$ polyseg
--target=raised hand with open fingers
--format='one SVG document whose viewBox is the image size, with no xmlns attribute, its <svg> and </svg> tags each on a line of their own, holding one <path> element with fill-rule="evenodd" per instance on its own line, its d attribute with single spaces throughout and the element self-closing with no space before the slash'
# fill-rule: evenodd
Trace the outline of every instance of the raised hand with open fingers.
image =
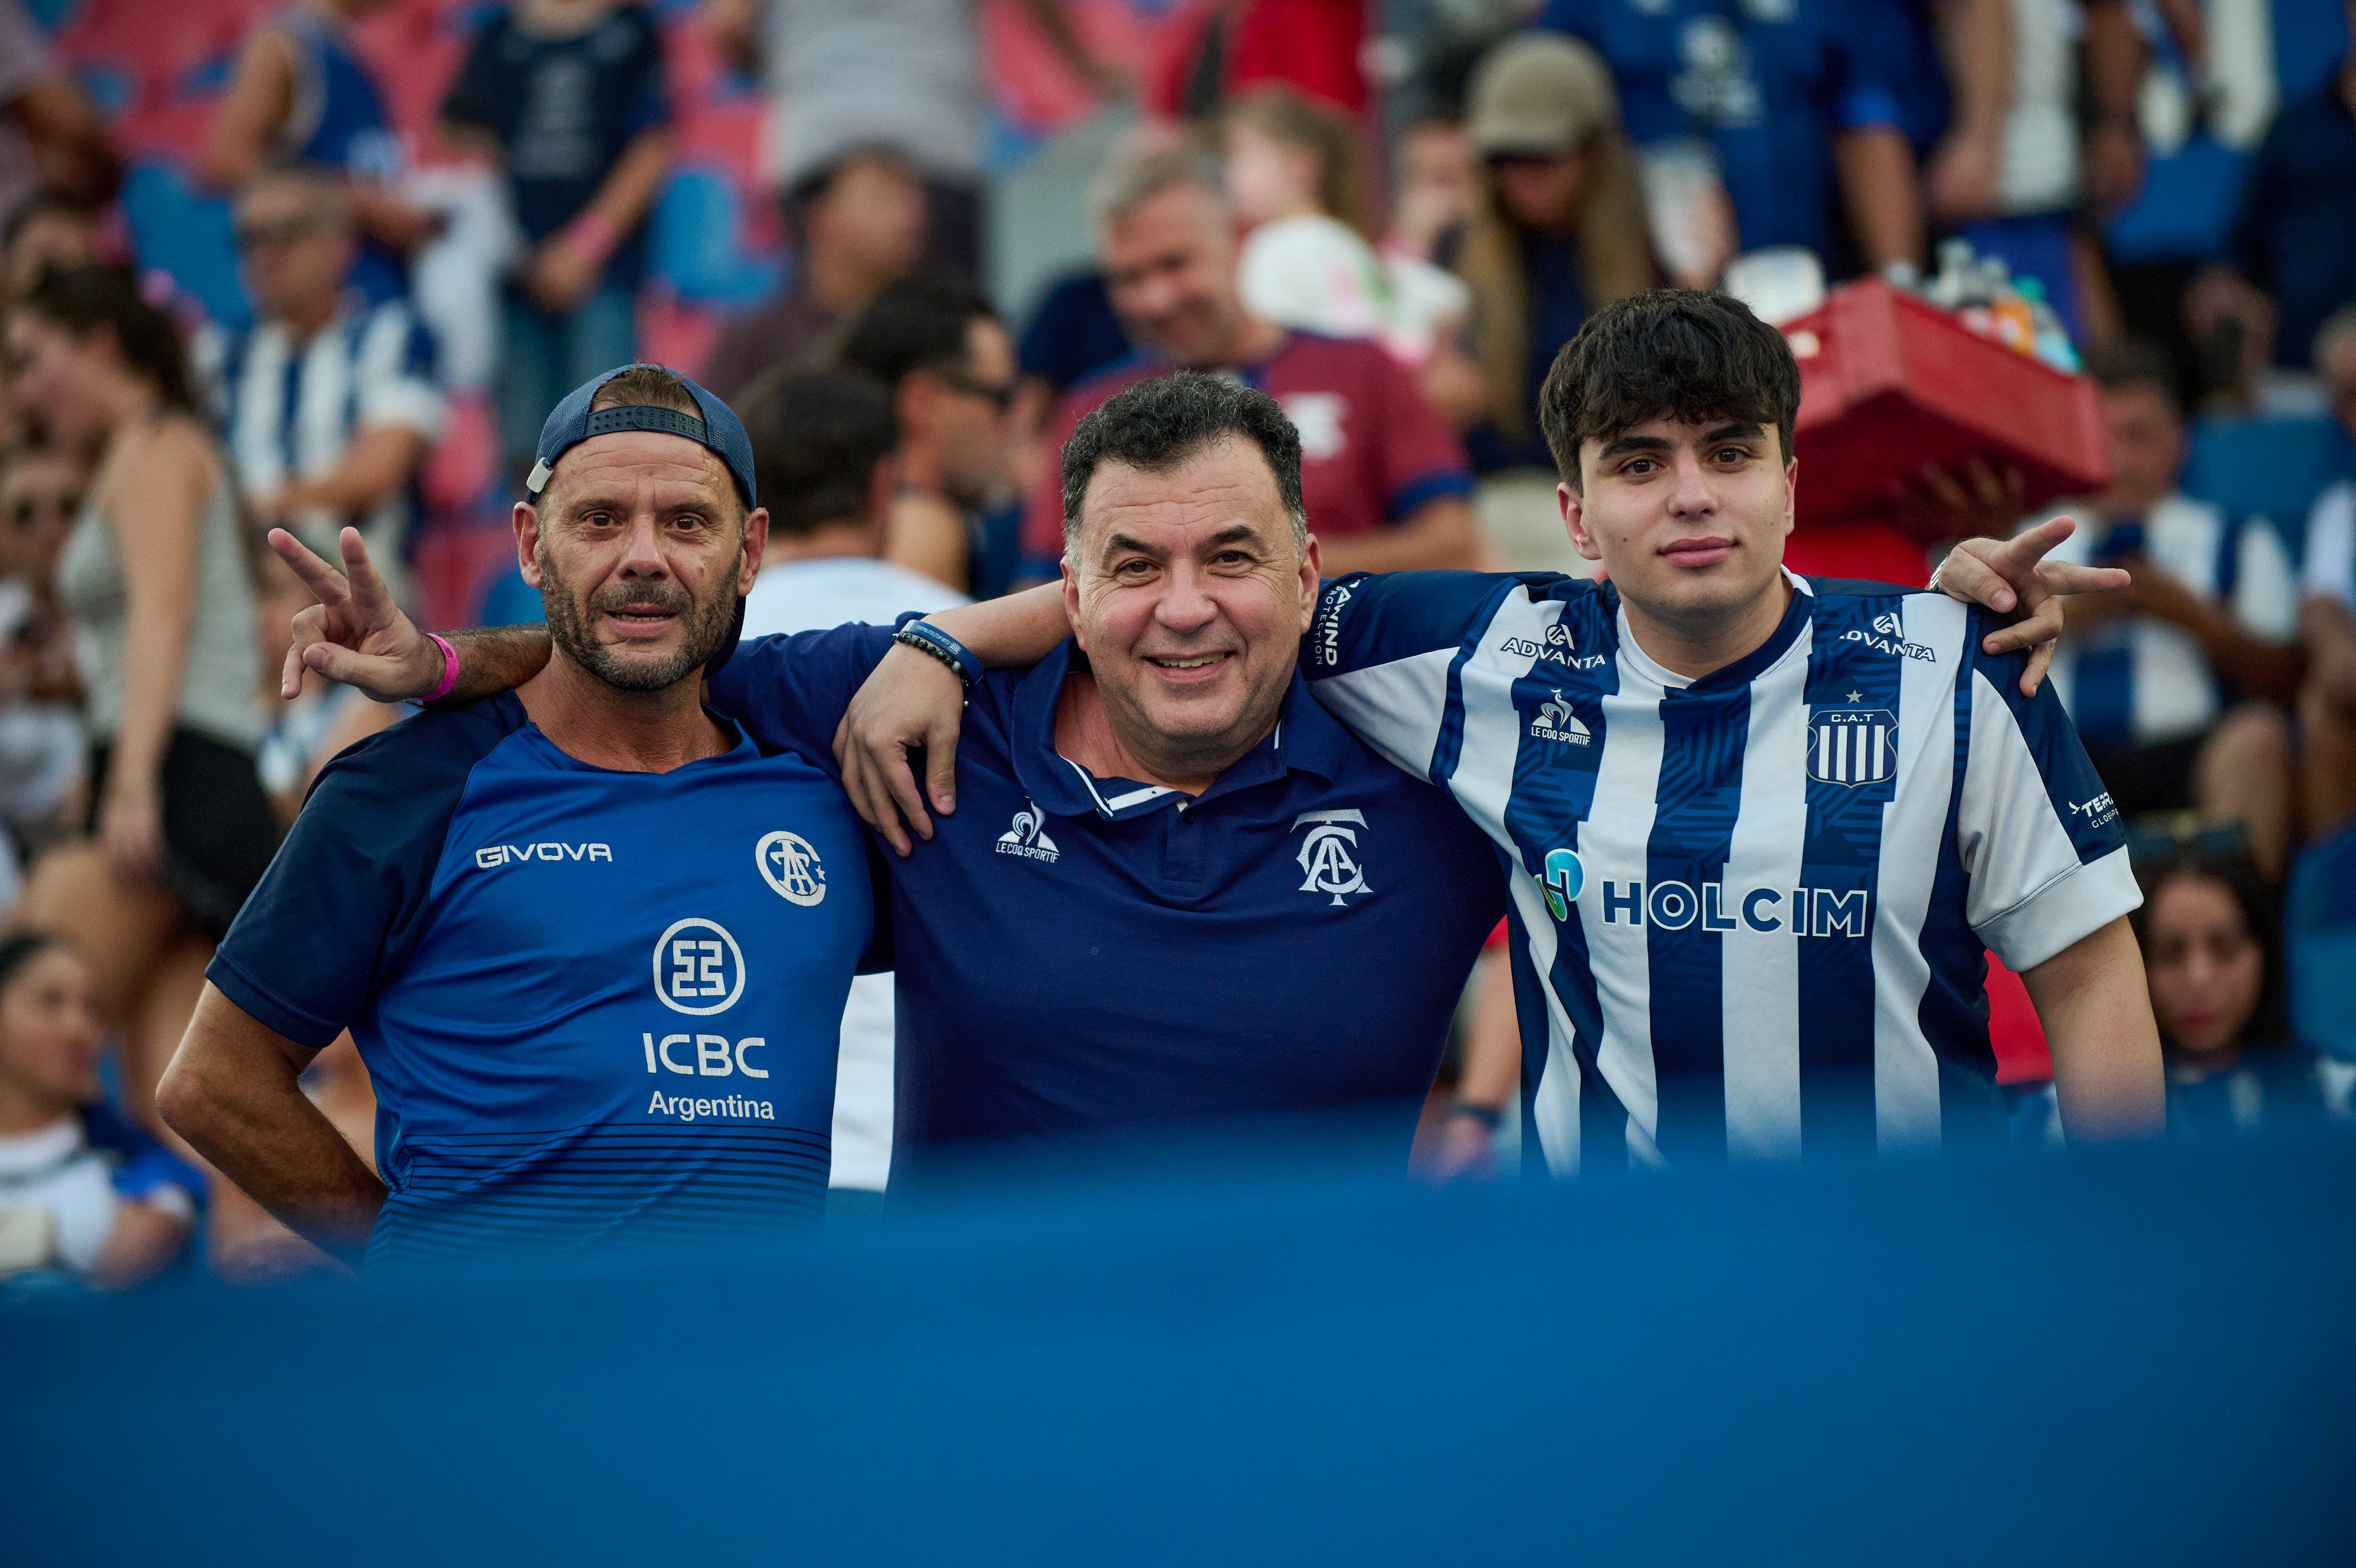
<svg viewBox="0 0 2356 1568">
<path fill-rule="evenodd" d="M 381 702 L 419 698 L 434 689 L 444 671 L 440 650 L 393 601 L 372 565 L 359 531 L 347 526 L 337 539 L 344 567 L 339 572 L 284 529 L 273 529 L 267 537 L 271 546 L 319 600 L 295 616 L 282 678 L 282 693 L 290 700 L 298 695 L 305 669 L 358 689 Z"/>
</svg>

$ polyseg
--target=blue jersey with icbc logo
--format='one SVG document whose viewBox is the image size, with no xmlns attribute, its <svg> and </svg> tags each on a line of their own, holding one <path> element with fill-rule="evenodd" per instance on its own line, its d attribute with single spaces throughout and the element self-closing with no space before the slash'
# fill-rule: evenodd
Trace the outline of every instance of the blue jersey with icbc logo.
<svg viewBox="0 0 2356 1568">
<path fill-rule="evenodd" d="M 774 1228 L 814 1216 L 824 1197 L 840 1014 L 873 929 L 873 892 L 861 828 L 838 788 L 808 761 L 740 737 L 727 752 L 662 774 L 610 772 L 560 751 L 507 695 L 400 724 L 334 760 L 207 972 L 226 997 L 270 1028 L 315 1049 L 350 1027 L 379 1095 L 377 1156 L 390 1193 L 370 1247 L 370 1262 Z"/>
</svg>

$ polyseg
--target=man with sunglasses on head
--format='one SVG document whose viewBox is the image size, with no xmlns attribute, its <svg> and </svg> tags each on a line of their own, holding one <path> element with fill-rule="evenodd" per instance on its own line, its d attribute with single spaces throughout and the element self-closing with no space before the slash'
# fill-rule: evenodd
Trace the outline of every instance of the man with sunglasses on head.
<svg viewBox="0 0 2356 1568">
<path fill-rule="evenodd" d="M 1012 340 L 985 299 L 960 280 L 929 274 L 889 285 L 854 318 L 839 352 L 842 368 L 872 376 L 889 389 L 899 437 L 891 456 L 892 484 L 883 558 L 961 591 L 996 591 L 1003 587 L 1003 571 L 990 572 L 981 521 L 986 510 L 1011 499 L 1007 420 L 1017 372 Z"/>
<path fill-rule="evenodd" d="M 259 175 L 240 192 L 234 220 L 245 278 L 257 312 L 254 326 L 229 340 L 199 344 L 198 355 L 212 375 L 228 446 L 241 489 L 262 522 L 287 526 L 315 549 L 333 554 L 337 532 L 348 523 L 359 528 L 398 598 L 406 598 L 402 564 L 413 480 L 444 418 L 431 334 L 402 298 L 370 305 L 348 285 L 359 255 L 358 231 L 344 189 L 316 168 L 291 167 Z"/>
</svg>

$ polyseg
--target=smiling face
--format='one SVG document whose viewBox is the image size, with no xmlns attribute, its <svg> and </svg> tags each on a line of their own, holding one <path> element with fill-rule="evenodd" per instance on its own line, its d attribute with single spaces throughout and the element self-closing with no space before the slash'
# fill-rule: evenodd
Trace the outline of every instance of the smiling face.
<svg viewBox="0 0 2356 1568">
<path fill-rule="evenodd" d="M 0 994 L 0 1076 L 27 1096 L 53 1105 L 59 1113 L 98 1098 L 101 1088 L 97 1070 L 102 1044 L 102 1029 L 91 976 L 85 962 L 63 943 L 52 943 L 27 960 Z"/>
<path fill-rule="evenodd" d="M 1234 362 L 1249 320 L 1239 295 L 1237 273 L 1238 252 L 1228 213 L 1217 198 L 1199 186 L 1182 182 L 1164 187 L 1108 223 L 1102 237 L 1101 254 L 1109 301 L 1131 340 L 1187 369 L 1217 369 Z"/>
<path fill-rule="evenodd" d="M 1583 441 L 1580 454 L 1582 490 L 1563 484 L 1558 491 L 1573 542 L 1584 556 L 1601 563 L 1632 611 L 1688 638 L 1704 639 L 1760 612 L 1777 588 L 1785 540 L 1793 528 L 1795 466 L 1784 460 L 1776 429 L 1740 420 L 1689 424 L 1656 417 L 1611 437 Z"/>
<path fill-rule="evenodd" d="M 1086 652 L 1115 732 L 1130 753 L 1168 779 L 1212 777 L 1248 751 L 1276 723 L 1314 606 L 1319 578 L 1315 542 L 1301 550 L 1269 463 L 1252 440 L 1229 435 L 1205 446 L 1163 473 L 1108 460 L 1091 477 L 1080 510 L 1080 531 L 1065 566 L 1064 594 L 1076 639 Z"/>
<path fill-rule="evenodd" d="M 766 510 L 744 519 L 742 502 L 720 458 L 682 435 L 629 430 L 597 436 L 571 448 L 560 459 L 537 507 L 519 503 L 515 516 L 522 575 L 542 593 L 551 635 L 560 654 L 609 686 L 629 692 L 657 692 L 695 678 L 731 629 L 737 598 L 751 588 L 767 532 Z"/>
<path fill-rule="evenodd" d="M 2145 922 L 2147 983 L 2159 1031 L 2173 1047 L 2194 1056 L 2225 1050 L 2238 1044 L 2258 1007 L 2264 987 L 2265 953 L 2231 888 L 2212 876 L 2187 874 L 2170 876 L 2153 891 Z"/>
</svg>

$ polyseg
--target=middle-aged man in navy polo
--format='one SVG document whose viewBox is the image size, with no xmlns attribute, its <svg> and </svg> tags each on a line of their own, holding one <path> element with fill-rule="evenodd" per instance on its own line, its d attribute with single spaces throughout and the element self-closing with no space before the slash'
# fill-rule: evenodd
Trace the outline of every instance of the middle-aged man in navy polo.
<svg viewBox="0 0 2356 1568">
<path fill-rule="evenodd" d="M 1086 576 L 1075 639 L 1029 671 L 973 672 L 963 746 L 965 808 L 924 852 L 892 864 L 899 1052 L 894 1177 L 946 1143 L 1087 1133 L 1178 1120 L 1360 1105 L 1388 1106 L 1403 1154 L 1471 963 L 1505 908 L 1498 855 L 1435 788 L 1400 773 L 1342 729 L 1306 693 L 1294 656 L 1320 584 L 1301 498 L 1299 435 L 1271 399 L 1221 381 L 1191 377 L 1148 383 L 1114 400 L 1078 431 L 1065 460 L 1080 472 Z M 894 644 L 892 628 L 855 626 L 744 642 L 711 682 L 711 701 L 761 745 L 823 757 L 852 694 Z M 530 676 L 547 651 L 544 633 L 462 634 L 458 700 Z M 440 650 L 425 647 L 402 678 L 359 682 L 381 696 L 422 692 L 439 674 Z"/>
<path fill-rule="evenodd" d="M 1319 590 L 1319 553 L 1301 510 L 1299 437 L 1271 398 L 1215 377 L 1180 374 L 1124 390 L 1077 426 L 1062 456 L 1072 564 L 1063 593 L 1074 635 L 1032 670 L 980 671 L 961 647 L 918 622 L 896 633 L 956 665 L 967 686 L 958 809 L 918 851 L 891 864 L 900 1027 L 894 1179 L 947 1143 L 1100 1131 L 1183 1119 L 1387 1103 L 1403 1152 L 1470 965 L 1504 908 L 1498 856 L 1431 786 L 1390 767 L 1342 729 L 1307 693 L 1296 660 Z M 762 743 L 824 755 L 855 691 L 895 644 L 890 628 L 859 626 L 746 642 L 711 682 L 711 700 Z M 441 654 L 397 616 L 332 648 L 316 609 L 296 620 L 295 656 L 386 698 L 423 693 L 442 673 Z M 530 677 L 547 654 L 545 634 L 519 628 L 459 635 L 458 701 Z"/>
</svg>

